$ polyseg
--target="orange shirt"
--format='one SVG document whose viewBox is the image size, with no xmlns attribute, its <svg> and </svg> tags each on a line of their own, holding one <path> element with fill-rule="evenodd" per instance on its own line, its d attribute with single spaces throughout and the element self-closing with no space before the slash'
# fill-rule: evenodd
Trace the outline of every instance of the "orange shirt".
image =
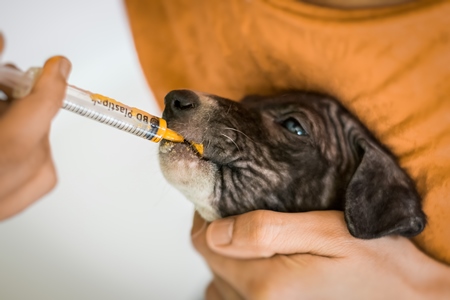
<svg viewBox="0 0 450 300">
<path fill-rule="evenodd" d="M 351 111 L 356 114 L 381 141 L 390 148 L 417 183 L 419 191 L 424 196 L 424 209 L 430 221 L 423 234 L 415 238 L 416 244 L 431 256 L 450 264 L 450 0 L 437 1 L 423 0 L 385 8 L 350 10 L 341 10 L 316 6 L 293 0 L 229 0 L 225 1 L 193 0 L 126 0 L 131 27 L 141 64 L 150 86 L 162 107 L 164 95 L 172 89 L 187 88 L 216 94 L 236 100 L 249 93 L 270 93 L 287 89 L 306 89 L 334 95 Z"/>
</svg>

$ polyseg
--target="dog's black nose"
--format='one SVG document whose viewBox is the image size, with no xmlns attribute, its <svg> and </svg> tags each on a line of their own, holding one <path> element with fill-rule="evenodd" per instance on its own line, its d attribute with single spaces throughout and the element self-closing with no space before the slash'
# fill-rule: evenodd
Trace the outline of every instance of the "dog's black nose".
<svg viewBox="0 0 450 300">
<path fill-rule="evenodd" d="M 169 117 L 172 117 L 178 115 L 184 115 L 192 112 L 196 108 L 200 105 L 200 99 L 196 93 L 189 90 L 174 90 L 170 92 L 165 96 L 165 107 L 164 114 Z"/>
</svg>

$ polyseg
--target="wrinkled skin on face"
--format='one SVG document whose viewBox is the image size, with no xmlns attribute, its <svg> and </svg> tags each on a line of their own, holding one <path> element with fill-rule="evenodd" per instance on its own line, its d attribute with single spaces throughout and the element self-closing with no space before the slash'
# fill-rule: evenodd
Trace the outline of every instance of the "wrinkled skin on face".
<svg viewBox="0 0 450 300">
<path fill-rule="evenodd" d="M 414 184 L 404 171 L 399 167 L 390 153 L 380 145 L 361 123 L 332 98 L 317 94 L 301 92 L 290 92 L 268 97 L 248 97 L 239 102 L 235 102 L 215 96 L 184 90 L 175 90 L 166 95 L 163 118 L 167 120 L 169 127 L 183 135 L 187 140 L 204 144 L 204 153 L 201 158 L 188 143 L 175 143 L 163 141 L 160 147 L 160 163 L 164 176 L 189 199 L 204 218 L 209 221 L 222 217 L 240 214 L 253 210 L 264 209 L 285 212 L 298 212 L 331 209 L 343 210 L 349 230 L 355 237 L 372 238 L 389 234 L 416 235 L 422 231 L 426 222 Z"/>
</svg>

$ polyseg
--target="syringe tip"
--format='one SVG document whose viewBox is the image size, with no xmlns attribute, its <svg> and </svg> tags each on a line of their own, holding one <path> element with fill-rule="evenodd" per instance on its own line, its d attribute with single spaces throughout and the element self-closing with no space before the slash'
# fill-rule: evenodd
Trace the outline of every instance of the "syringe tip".
<svg viewBox="0 0 450 300">
<path fill-rule="evenodd" d="M 172 130 L 167 128 L 163 136 L 163 140 L 164 139 L 175 142 L 183 142 L 185 138 L 176 132 Z"/>
<path fill-rule="evenodd" d="M 203 144 L 199 144 L 185 140 L 183 136 L 172 130 L 167 128 L 164 134 L 163 139 L 168 140 L 174 142 L 185 142 L 189 144 L 193 149 L 196 152 L 201 156 L 203 156 L 204 148 L 203 149 Z"/>
</svg>

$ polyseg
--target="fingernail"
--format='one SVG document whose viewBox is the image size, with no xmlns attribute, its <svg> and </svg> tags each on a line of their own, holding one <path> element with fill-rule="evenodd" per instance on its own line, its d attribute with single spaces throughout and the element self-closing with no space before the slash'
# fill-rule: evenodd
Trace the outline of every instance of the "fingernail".
<svg viewBox="0 0 450 300">
<path fill-rule="evenodd" d="M 71 69 L 71 63 L 65 58 L 61 58 L 59 64 L 59 68 L 60 72 L 65 79 L 67 79 L 70 73 Z"/>
<path fill-rule="evenodd" d="M 214 222 L 210 225 L 210 235 L 209 233 L 210 241 L 211 243 L 216 246 L 222 246 L 230 244 L 232 240 L 232 237 L 235 218 L 227 218 L 225 219 L 221 219 Z"/>
</svg>

